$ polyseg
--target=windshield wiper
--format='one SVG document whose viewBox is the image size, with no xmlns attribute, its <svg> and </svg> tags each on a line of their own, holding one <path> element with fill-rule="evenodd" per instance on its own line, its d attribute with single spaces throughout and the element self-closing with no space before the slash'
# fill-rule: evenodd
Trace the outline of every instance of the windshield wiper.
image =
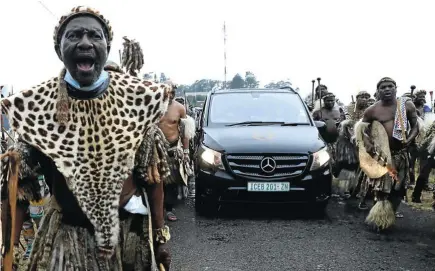
<svg viewBox="0 0 435 271">
<path fill-rule="evenodd" d="M 300 126 L 305 125 L 310 125 L 310 123 L 303 122 L 289 123 L 285 123 L 285 122 L 280 125 L 282 126 L 297 126 L 302 125 Z"/>
<path fill-rule="evenodd" d="M 245 121 L 247 122 L 243 122 L 231 124 L 226 125 L 226 126 L 230 126 L 247 125 L 273 125 L 290 126 L 309 125 L 310 125 L 309 123 L 301 122 L 296 122 L 292 123 L 288 122 L 282 122 L 264 121 Z"/>
<path fill-rule="evenodd" d="M 245 121 L 247 122 L 242 122 L 225 125 L 227 126 L 231 126 L 246 125 L 262 125 L 279 124 L 283 124 L 286 122 L 271 122 L 255 121 Z"/>
</svg>

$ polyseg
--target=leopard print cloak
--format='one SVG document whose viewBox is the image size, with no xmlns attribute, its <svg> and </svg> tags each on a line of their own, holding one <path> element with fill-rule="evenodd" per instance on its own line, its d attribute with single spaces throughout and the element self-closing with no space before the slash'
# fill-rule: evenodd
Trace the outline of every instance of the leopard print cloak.
<svg viewBox="0 0 435 271">
<path fill-rule="evenodd" d="M 25 142 L 35 147 L 54 161 L 58 169 L 64 176 L 68 186 L 77 200 L 82 210 L 95 228 L 95 238 L 97 247 L 103 251 L 112 252 L 118 243 L 120 227 L 118 214 L 119 198 L 124 180 L 132 173 L 136 151 L 143 140 L 146 129 L 152 124 L 157 123 L 164 114 L 168 105 L 168 96 L 171 86 L 147 81 L 125 74 L 109 71 L 110 81 L 107 91 L 99 97 L 89 100 L 80 100 L 69 97 L 69 122 L 65 125 L 59 124 L 56 114 L 57 99 L 59 94 L 60 78 L 56 77 L 34 87 L 1 100 L 2 109 L 7 114 L 12 127 L 21 137 Z"/>
</svg>

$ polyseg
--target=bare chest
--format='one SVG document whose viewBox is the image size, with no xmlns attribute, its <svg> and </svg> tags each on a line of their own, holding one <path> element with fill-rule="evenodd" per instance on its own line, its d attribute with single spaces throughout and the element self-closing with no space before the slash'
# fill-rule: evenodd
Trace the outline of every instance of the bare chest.
<svg viewBox="0 0 435 271">
<path fill-rule="evenodd" d="M 164 125 L 169 125 L 178 124 L 178 123 L 180 120 L 180 114 L 176 108 L 168 108 L 168 110 L 161 120 L 160 123 Z"/>
<path fill-rule="evenodd" d="M 396 113 L 397 106 L 395 105 L 391 105 L 393 106 L 384 107 L 386 106 L 380 106 L 376 108 L 375 109 L 373 113 L 373 119 L 374 119 L 382 123 L 386 123 L 392 121 L 394 121 Z"/>
</svg>

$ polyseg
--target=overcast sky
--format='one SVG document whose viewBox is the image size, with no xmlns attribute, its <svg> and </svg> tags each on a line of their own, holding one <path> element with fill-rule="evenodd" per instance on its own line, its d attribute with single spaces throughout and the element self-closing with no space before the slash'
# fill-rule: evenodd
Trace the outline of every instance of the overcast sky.
<svg viewBox="0 0 435 271">
<path fill-rule="evenodd" d="M 58 17 L 67 12 L 74 6 L 82 4 L 97 8 L 112 22 L 115 37 L 110 55 L 111 59 L 119 62 L 118 50 L 122 47 L 122 37 L 126 35 L 139 41 L 144 51 L 145 63 L 142 72 L 152 71 L 163 72 L 179 84 L 191 83 L 197 79 L 207 78 L 223 80 L 223 21 L 227 23 L 227 60 L 229 81 L 235 73 L 244 74 L 248 69 L 256 74 L 262 85 L 274 80 L 290 79 L 305 94 L 311 92 L 311 80 L 321 76 L 323 83 L 343 101 L 350 101 L 350 96 L 360 90 L 366 90 L 373 93 L 380 77 L 389 76 L 397 81 L 400 93 L 407 91 L 412 84 L 427 90 L 435 89 L 435 42 L 434 37 L 435 31 L 435 1 L 376 0 L 354 1 L 344 0 L 302 0 L 298 1 L 270 0 L 187 0 L 131 1 L 85 0 L 81 1 L 65 0 L 44 0 L 44 4 Z M 54 51 L 52 36 L 57 20 L 36 0 L 15 0 L 11 1 L 0 1 L 0 32 L 1 36 L 0 51 L 0 84 L 13 84 L 16 89 L 26 88 L 57 75 L 62 66 Z"/>
</svg>

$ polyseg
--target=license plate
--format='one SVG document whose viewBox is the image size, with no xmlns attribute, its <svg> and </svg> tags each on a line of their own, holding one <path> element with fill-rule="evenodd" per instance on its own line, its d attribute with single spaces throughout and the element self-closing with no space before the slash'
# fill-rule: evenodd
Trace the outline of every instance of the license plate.
<svg viewBox="0 0 435 271">
<path fill-rule="evenodd" d="M 253 192 L 286 192 L 290 191 L 290 183 L 288 182 L 248 182 L 248 185 L 247 190 Z"/>
</svg>

